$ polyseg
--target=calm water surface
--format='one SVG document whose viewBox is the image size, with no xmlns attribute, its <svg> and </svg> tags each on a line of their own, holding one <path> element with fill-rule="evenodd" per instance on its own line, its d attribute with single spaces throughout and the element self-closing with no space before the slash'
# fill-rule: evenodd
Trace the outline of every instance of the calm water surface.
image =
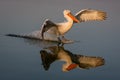
<svg viewBox="0 0 120 80">
<path fill-rule="evenodd" d="M 115 80 L 115 79 L 119 80 L 120 78 L 120 74 L 119 70 L 120 66 L 120 28 L 119 24 L 120 25 L 119 21 L 120 17 L 119 15 L 120 11 L 117 10 L 120 1 L 115 0 L 114 2 L 110 1 L 96 1 L 89 3 L 89 0 L 85 1 L 80 0 L 82 1 L 81 2 L 77 1 L 74 2 L 71 0 L 69 5 L 63 6 L 58 3 L 63 3 L 63 4 L 67 3 L 67 0 L 62 0 L 58 1 L 57 0 L 55 5 L 54 6 L 52 2 L 44 1 L 11 1 L 8 0 L 4 1 L 0 1 L 0 55 L 0 80 L 37 80 L 43 79 L 44 80 L 90 80 L 88 79 L 97 80 Z M 70 9 L 74 12 L 73 13 L 81 9 L 88 7 L 86 8 L 91 8 L 100 9 L 106 11 L 108 14 L 108 18 L 106 21 L 100 22 L 88 22 L 79 24 L 75 24 L 71 31 L 66 34 L 66 37 L 73 40 L 79 41 L 72 44 L 66 44 L 65 43 L 64 48 L 75 54 L 77 54 L 89 56 L 99 56 L 105 59 L 105 65 L 90 69 L 89 70 L 77 68 L 68 72 L 62 72 L 62 66 L 63 62 L 57 61 L 52 64 L 51 65 L 48 71 L 47 71 L 43 68 L 41 58 L 40 51 L 45 47 L 56 45 L 55 43 L 49 43 L 45 42 L 45 43 L 37 41 L 32 41 L 24 39 L 11 37 L 3 36 L 3 34 L 11 33 L 22 34 L 30 33 L 31 32 L 39 29 L 45 19 L 48 18 L 52 19 L 54 21 L 59 22 L 64 20 L 62 13 L 62 12 L 65 8 Z M 79 5 L 77 6 L 74 5 Z"/>
</svg>

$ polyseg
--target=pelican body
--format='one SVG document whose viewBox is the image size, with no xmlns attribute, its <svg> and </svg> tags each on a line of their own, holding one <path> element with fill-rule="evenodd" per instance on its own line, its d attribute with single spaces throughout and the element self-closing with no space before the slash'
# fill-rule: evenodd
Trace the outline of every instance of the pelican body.
<svg viewBox="0 0 120 80">
<path fill-rule="evenodd" d="M 65 43 L 70 41 L 70 40 L 65 39 L 64 35 L 71 29 L 74 23 L 79 23 L 89 21 L 94 21 L 98 20 L 96 21 L 101 21 L 106 19 L 106 13 L 102 11 L 98 10 L 86 9 L 82 9 L 84 10 L 81 10 L 74 15 L 72 14 L 70 10 L 65 10 L 64 9 L 63 14 L 66 20 L 65 22 L 57 23 L 55 23 L 51 21 L 48 19 L 45 20 L 40 30 L 40 31 L 33 32 L 36 34 L 34 35 L 32 36 L 34 36 L 44 40 L 57 41 Z"/>
<path fill-rule="evenodd" d="M 52 40 L 52 39 L 56 40 L 61 41 L 60 36 L 62 36 L 62 37 L 65 41 L 64 36 L 64 34 L 68 32 L 72 27 L 74 22 L 78 23 L 80 21 L 78 19 L 74 17 L 70 11 L 71 10 L 65 10 L 63 11 L 64 17 L 65 17 L 67 21 L 60 23 L 54 23 L 51 21 L 47 19 L 45 21 L 41 29 L 41 35 L 42 39 L 45 39 L 46 41 L 46 37 L 47 39 L 49 34 L 50 36 L 50 38 L 48 39 Z M 45 35 L 46 34 L 48 35 Z"/>
</svg>

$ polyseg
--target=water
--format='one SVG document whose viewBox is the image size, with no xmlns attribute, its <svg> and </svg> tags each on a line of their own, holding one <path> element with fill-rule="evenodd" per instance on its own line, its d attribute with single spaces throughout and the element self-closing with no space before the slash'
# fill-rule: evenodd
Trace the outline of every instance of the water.
<svg viewBox="0 0 120 80">
<path fill-rule="evenodd" d="M 120 65 L 119 60 L 120 62 L 120 45 L 120 38 L 119 36 L 120 32 L 119 21 L 120 17 L 119 15 L 120 11 L 117 10 L 119 6 L 119 1 L 115 0 L 116 1 L 96 1 L 92 2 L 86 1 L 70 1 L 69 4 L 67 3 L 68 1 L 69 0 L 64 0 L 54 1 L 56 0 L 48 1 L 47 0 L 41 1 L 11 1 L 7 0 L 5 1 L 0 1 L 0 35 L 0 80 L 27 80 L 25 79 L 34 80 L 38 80 L 42 79 L 47 80 L 56 80 L 67 79 L 71 80 L 75 79 L 78 80 L 82 79 L 86 80 L 90 79 L 99 80 L 103 80 L 110 79 L 108 80 L 120 79 L 119 74 L 120 74 L 119 69 Z M 65 36 L 70 39 L 74 40 L 79 41 L 72 44 L 66 44 L 64 45 L 64 49 L 69 51 L 75 54 L 89 56 L 99 56 L 105 59 L 105 64 L 101 66 L 87 70 L 85 69 L 81 69 L 77 68 L 68 72 L 63 72 L 62 69 L 63 62 L 59 61 L 55 61 L 50 67 L 48 71 L 45 71 L 45 70 L 42 64 L 40 52 L 44 47 L 54 46 L 57 44 L 55 43 L 51 43 L 45 42 L 45 43 L 37 41 L 32 41 L 24 39 L 4 36 L 2 35 L 5 34 L 9 33 L 24 34 L 29 33 L 33 31 L 38 30 L 46 18 L 49 18 L 53 20 L 51 21 L 59 22 L 64 20 L 62 13 L 63 10 L 67 8 L 68 9 L 72 10 L 73 13 L 81 9 L 85 8 L 89 8 L 98 9 L 106 11 L 108 13 L 108 17 L 106 21 L 100 22 L 88 22 L 79 24 L 75 24 L 71 31 L 66 34 Z M 64 4 L 68 4 L 68 5 L 61 5 L 62 3 Z"/>
</svg>

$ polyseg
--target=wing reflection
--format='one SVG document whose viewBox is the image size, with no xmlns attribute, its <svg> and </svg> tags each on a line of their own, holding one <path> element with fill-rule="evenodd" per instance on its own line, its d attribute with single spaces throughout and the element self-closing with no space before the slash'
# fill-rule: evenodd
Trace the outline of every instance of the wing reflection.
<svg viewBox="0 0 120 80">
<path fill-rule="evenodd" d="M 50 46 L 52 47 L 48 47 L 41 50 L 40 53 L 42 61 L 42 64 L 45 70 L 48 70 L 49 69 L 51 64 L 56 61 L 58 60 L 63 61 L 66 63 L 62 65 L 62 71 L 69 71 L 75 68 L 79 68 L 88 69 L 93 68 L 104 65 L 105 62 L 103 58 L 101 57 L 90 56 L 86 56 L 78 54 L 74 54 L 71 52 L 65 49 L 63 48 L 65 47 L 57 46 Z"/>
</svg>

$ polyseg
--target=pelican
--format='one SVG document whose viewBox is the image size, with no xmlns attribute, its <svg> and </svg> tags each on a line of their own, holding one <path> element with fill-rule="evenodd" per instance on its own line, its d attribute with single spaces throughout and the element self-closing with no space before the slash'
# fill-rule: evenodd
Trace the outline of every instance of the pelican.
<svg viewBox="0 0 120 80">
<path fill-rule="evenodd" d="M 48 19 L 45 20 L 42 26 L 40 31 L 42 39 L 45 40 L 54 40 L 62 42 L 66 41 L 68 39 L 65 39 L 64 35 L 71 29 L 74 23 L 79 23 L 89 21 L 101 21 L 106 19 L 106 12 L 105 12 L 98 10 L 88 9 L 84 9 L 82 10 L 81 10 L 74 15 L 72 14 L 70 10 L 65 10 L 64 9 L 63 14 L 66 20 L 65 22 L 57 23 L 55 23 L 51 21 Z M 48 37 L 49 34 L 49 39 Z"/>
</svg>

